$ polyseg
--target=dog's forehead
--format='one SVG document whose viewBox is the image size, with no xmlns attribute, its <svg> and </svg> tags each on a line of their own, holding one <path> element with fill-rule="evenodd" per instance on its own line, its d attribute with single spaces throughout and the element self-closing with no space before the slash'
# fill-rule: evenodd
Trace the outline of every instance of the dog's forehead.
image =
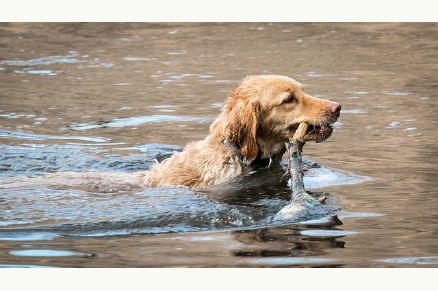
<svg viewBox="0 0 438 291">
<path fill-rule="evenodd" d="M 271 88 L 272 89 L 277 90 L 281 92 L 293 92 L 297 90 L 302 90 L 303 87 L 302 84 L 291 78 L 286 76 L 271 76 L 267 81 L 265 84 L 266 86 Z"/>
<path fill-rule="evenodd" d="M 284 89 L 284 91 L 293 91 L 302 89 L 302 84 L 291 78 L 287 77 L 283 80 L 279 80 L 279 87 Z"/>
</svg>

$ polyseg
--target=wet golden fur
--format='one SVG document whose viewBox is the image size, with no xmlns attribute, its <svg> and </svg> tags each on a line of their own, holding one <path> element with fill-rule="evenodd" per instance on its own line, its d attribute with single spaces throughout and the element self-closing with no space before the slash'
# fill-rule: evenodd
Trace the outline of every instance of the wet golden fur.
<svg viewBox="0 0 438 291">
<path fill-rule="evenodd" d="M 263 75 L 261 76 L 250 76 L 244 79 L 231 93 L 222 109 L 220 114 L 210 127 L 210 134 L 203 140 L 187 144 L 184 151 L 175 153 L 169 158 L 154 166 L 149 170 L 138 174 L 148 186 L 154 187 L 168 185 L 183 185 L 193 189 L 199 189 L 229 181 L 250 171 L 252 167 L 246 165 L 221 142 L 222 137 L 236 146 L 244 156 L 250 159 L 261 159 L 270 158 L 274 163 L 278 163 L 285 151 L 285 143 L 294 133 L 300 122 L 307 122 L 310 128 L 314 127 L 314 131 L 310 130 L 306 136 L 307 140 L 323 141 L 332 133 L 327 128 L 339 117 L 340 105 L 330 101 L 316 98 L 305 93 L 302 85 L 289 77 L 274 75 Z"/>
</svg>

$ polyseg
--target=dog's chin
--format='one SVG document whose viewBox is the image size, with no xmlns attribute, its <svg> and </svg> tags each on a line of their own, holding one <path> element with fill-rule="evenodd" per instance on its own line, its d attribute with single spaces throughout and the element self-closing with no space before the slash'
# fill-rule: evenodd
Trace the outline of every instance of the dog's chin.
<svg viewBox="0 0 438 291">
<path fill-rule="evenodd" d="M 333 128 L 331 125 L 327 125 L 323 127 L 310 125 L 309 126 L 307 130 L 304 139 L 304 141 L 314 141 L 318 143 L 320 143 L 326 140 L 331 136 L 333 132 Z M 292 126 L 288 129 L 291 131 L 291 137 L 293 136 L 298 126 Z"/>
<path fill-rule="evenodd" d="M 333 127 L 331 126 L 327 126 L 323 128 L 321 127 L 315 127 L 309 126 L 309 128 L 305 136 L 305 141 L 314 141 L 318 143 L 320 143 L 326 140 L 332 135 L 333 131 Z"/>
</svg>

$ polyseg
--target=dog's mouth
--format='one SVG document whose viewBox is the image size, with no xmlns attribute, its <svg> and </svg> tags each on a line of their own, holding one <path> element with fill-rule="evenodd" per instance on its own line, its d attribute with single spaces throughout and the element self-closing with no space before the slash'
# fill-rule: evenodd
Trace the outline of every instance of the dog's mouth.
<svg viewBox="0 0 438 291">
<path fill-rule="evenodd" d="M 320 143 L 324 141 L 330 137 L 333 132 L 333 128 L 331 124 L 328 124 L 323 126 L 319 126 L 309 125 L 304 138 L 304 141 L 314 141 L 318 143 Z M 289 128 L 289 129 L 292 133 L 292 137 L 296 131 L 298 127 L 298 125 L 294 125 Z"/>
</svg>

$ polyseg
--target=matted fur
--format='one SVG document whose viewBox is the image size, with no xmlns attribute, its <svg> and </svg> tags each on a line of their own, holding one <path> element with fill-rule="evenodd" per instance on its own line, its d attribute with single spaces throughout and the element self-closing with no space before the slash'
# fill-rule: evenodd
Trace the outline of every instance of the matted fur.
<svg viewBox="0 0 438 291">
<path fill-rule="evenodd" d="M 187 144 L 184 151 L 175 153 L 169 158 L 154 166 L 149 170 L 138 174 L 146 184 L 152 187 L 168 185 L 183 185 L 193 189 L 199 189 L 229 181 L 251 170 L 251 166 L 244 165 L 241 160 L 228 150 L 221 140 L 223 138 L 232 143 L 241 151 L 242 155 L 250 159 L 261 159 L 270 158 L 274 163 L 278 163 L 285 151 L 285 144 L 294 134 L 299 124 L 303 122 L 309 124 L 309 130 L 306 135 L 306 141 L 311 140 L 322 141 L 329 137 L 332 131 L 330 124 L 334 123 L 339 115 L 340 105 L 330 101 L 313 97 L 305 93 L 302 85 L 289 77 L 275 75 L 247 76 L 230 94 L 218 117 L 210 127 L 210 134 L 203 140 Z"/>
</svg>

